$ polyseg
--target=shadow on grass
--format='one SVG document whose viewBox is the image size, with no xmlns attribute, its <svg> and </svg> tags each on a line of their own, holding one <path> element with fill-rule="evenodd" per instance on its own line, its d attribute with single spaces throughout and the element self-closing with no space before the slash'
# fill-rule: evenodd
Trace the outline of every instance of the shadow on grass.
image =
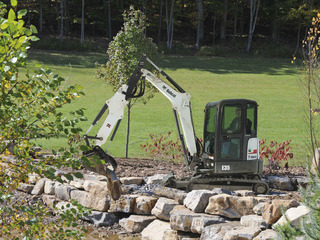
<svg viewBox="0 0 320 240">
<path fill-rule="evenodd" d="M 177 70 L 178 69 L 188 69 L 193 70 L 206 71 L 217 74 L 232 74 L 236 73 L 257 74 L 280 75 L 293 75 L 297 73 L 294 67 L 290 62 L 290 59 L 274 58 L 233 58 L 211 57 L 185 56 L 165 56 L 158 59 L 151 59 L 163 69 Z M 38 62 L 44 65 L 65 66 L 70 64 L 76 68 L 95 68 L 95 63 L 104 64 L 107 60 L 107 53 L 87 52 L 72 52 L 50 51 L 43 51 L 37 50 L 29 52 L 29 56 L 31 60 Z"/>
</svg>

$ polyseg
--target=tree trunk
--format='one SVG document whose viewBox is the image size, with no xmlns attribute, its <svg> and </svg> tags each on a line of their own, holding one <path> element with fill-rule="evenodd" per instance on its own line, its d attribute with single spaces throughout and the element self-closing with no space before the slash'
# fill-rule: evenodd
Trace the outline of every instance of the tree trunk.
<svg viewBox="0 0 320 240">
<path fill-rule="evenodd" d="M 170 15 L 169 17 L 168 0 L 166 0 L 166 14 L 167 32 L 167 47 L 170 51 L 172 47 L 173 36 L 174 22 L 173 14 L 174 6 L 174 4 L 175 0 L 171 0 L 171 4 Z"/>
<path fill-rule="evenodd" d="M 257 19 L 260 2 L 260 0 L 250 0 L 250 22 L 249 27 L 248 42 L 246 51 L 249 52 L 251 48 L 252 39 L 255 28 L 256 23 Z"/>
<path fill-rule="evenodd" d="M 63 12 L 64 8 L 64 0 L 60 0 L 60 42 L 63 42 L 64 34 L 64 10 Z"/>
<path fill-rule="evenodd" d="M 240 0 L 236 0 L 235 4 L 235 8 L 234 21 L 234 27 L 233 36 L 233 40 L 237 39 L 236 38 L 237 32 L 237 28 L 238 12 L 238 1 Z"/>
<path fill-rule="evenodd" d="M 84 43 L 84 37 L 85 39 L 84 32 L 84 12 L 85 0 L 82 0 L 82 13 L 81 28 L 81 40 L 80 38 L 81 44 Z"/>
<path fill-rule="evenodd" d="M 111 22 L 111 0 L 108 0 L 108 36 L 110 41 L 112 39 L 112 35 Z"/>
<path fill-rule="evenodd" d="M 216 29 L 216 15 L 214 15 L 213 20 L 213 38 L 212 45 L 215 45 Z"/>
<path fill-rule="evenodd" d="M 226 23 L 227 19 L 228 5 L 228 0 L 224 0 L 224 12 L 222 16 L 221 27 L 221 33 L 220 38 L 222 39 L 226 39 Z"/>
<path fill-rule="evenodd" d="M 57 21 L 57 29 L 58 29 L 57 33 L 60 34 L 60 26 L 61 28 L 60 19 L 60 9 L 58 1 L 56 1 L 56 7 Z"/>
<path fill-rule="evenodd" d="M 43 9 L 42 0 L 39 0 L 39 33 L 40 37 L 42 36 L 43 20 Z"/>
<path fill-rule="evenodd" d="M 158 43 L 160 43 L 161 39 L 161 35 L 162 21 L 162 10 L 163 0 L 160 0 L 160 7 L 159 18 L 159 22 L 158 37 Z"/>
<path fill-rule="evenodd" d="M 129 141 L 130 127 L 130 123 L 131 107 L 131 102 L 129 102 L 128 106 L 127 104 L 128 109 L 127 122 L 127 128 L 126 143 L 125 157 L 128 158 L 129 154 L 128 149 L 129 151 Z"/>
<path fill-rule="evenodd" d="M 275 5 L 273 15 L 274 16 L 272 26 L 272 38 L 273 42 L 278 43 L 279 41 L 280 31 L 280 27 L 278 17 L 278 11 L 279 13 L 278 8 L 279 0 L 275 0 L 274 7 Z"/>
<path fill-rule="evenodd" d="M 203 23 L 204 19 L 203 12 L 203 0 L 197 0 L 198 17 L 197 22 L 198 20 L 197 27 L 197 36 L 196 49 L 199 50 L 203 39 Z"/>
</svg>

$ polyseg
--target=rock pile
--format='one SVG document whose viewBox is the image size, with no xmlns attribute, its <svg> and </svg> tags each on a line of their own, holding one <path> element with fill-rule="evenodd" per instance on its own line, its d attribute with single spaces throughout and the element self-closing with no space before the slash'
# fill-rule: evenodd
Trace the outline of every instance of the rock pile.
<svg viewBox="0 0 320 240">
<path fill-rule="evenodd" d="M 160 186 L 157 181 L 164 176 L 155 176 L 148 178 L 121 178 L 123 194 L 117 201 L 111 200 L 107 188 L 106 177 L 94 174 L 86 174 L 83 179 L 75 178 L 71 181 L 62 177 L 64 184 L 46 179 L 37 179 L 37 176 L 29 175 L 29 184 L 21 184 L 19 190 L 35 195 L 42 195 L 43 202 L 50 207 L 54 206 L 59 209 L 65 209 L 71 200 L 75 200 L 84 206 L 92 209 L 92 213 L 82 218 L 98 226 L 108 226 L 118 223 L 129 233 L 140 233 L 143 239 L 155 240 L 188 239 L 198 239 L 202 240 L 211 239 L 231 240 L 236 239 L 273 239 L 276 235 L 273 227 L 290 221 L 294 224 L 299 224 L 299 220 L 310 211 L 294 199 L 281 200 L 273 195 L 254 196 L 251 191 L 239 191 L 231 192 L 227 190 L 218 188 L 211 190 L 194 190 L 188 193 L 183 191 Z M 277 177 L 271 179 L 273 186 L 292 190 L 296 186 L 292 185 L 294 181 Z M 286 217 L 282 216 L 282 209 L 287 211 Z M 126 217 L 121 219 L 119 213 L 123 213 Z"/>
</svg>

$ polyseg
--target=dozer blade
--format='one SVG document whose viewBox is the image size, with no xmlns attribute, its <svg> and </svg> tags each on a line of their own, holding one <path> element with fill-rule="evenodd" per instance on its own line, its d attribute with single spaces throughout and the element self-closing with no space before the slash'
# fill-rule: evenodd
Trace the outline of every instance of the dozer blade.
<svg viewBox="0 0 320 240">
<path fill-rule="evenodd" d="M 115 173 L 116 168 L 117 164 L 113 157 L 107 154 L 103 151 L 100 146 L 96 146 L 91 150 L 82 154 L 89 159 L 93 164 L 83 163 L 84 167 L 89 170 L 105 176 L 107 177 L 107 187 L 110 194 L 113 200 L 117 200 L 120 198 L 121 194 L 121 185 Z M 100 160 L 105 160 L 103 161 L 107 164 L 102 164 Z"/>
</svg>

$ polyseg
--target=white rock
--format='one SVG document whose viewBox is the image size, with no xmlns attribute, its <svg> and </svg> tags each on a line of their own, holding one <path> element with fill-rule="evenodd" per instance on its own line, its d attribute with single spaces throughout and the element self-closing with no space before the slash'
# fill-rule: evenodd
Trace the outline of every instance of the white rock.
<svg viewBox="0 0 320 240">
<path fill-rule="evenodd" d="M 157 219 L 156 218 L 155 216 L 147 216 L 135 215 L 131 215 L 129 218 L 125 218 L 120 220 L 119 223 L 127 232 L 134 233 L 139 233 L 145 228 L 152 222 Z"/>
<path fill-rule="evenodd" d="M 158 220 L 155 220 L 151 223 L 141 232 L 142 240 L 163 240 L 164 232 L 167 230 L 171 230 L 170 223 Z"/>
<path fill-rule="evenodd" d="M 192 211 L 196 213 L 199 213 L 204 212 L 205 208 L 207 207 L 208 203 L 210 197 L 216 195 L 216 194 L 211 191 L 207 190 L 194 190 L 190 192 L 189 192 L 184 200 L 184 205 Z"/>
<path fill-rule="evenodd" d="M 154 197 L 148 196 L 140 196 L 136 198 L 134 206 L 134 213 L 141 215 L 150 215 L 152 210 L 154 207 L 158 199 Z"/>
<path fill-rule="evenodd" d="M 31 193 L 33 195 L 39 195 L 43 193 L 44 191 L 45 179 L 40 179 L 36 184 L 33 189 Z"/>
<path fill-rule="evenodd" d="M 310 213 L 310 209 L 304 205 L 299 205 L 301 206 L 291 208 L 286 211 L 284 216 L 281 217 L 272 227 L 274 228 L 281 225 L 284 225 L 289 222 L 287 221 L 289 220 L 291 224 L 297 227 L 299 224 L 300 226 L 300 220 L 305 216 Z"/>
<path fill-rule="evenodd" d="M 173 209 L 174 207 L 179 205 L 178 202 L 175 201 L 171 199 L 160 197 L 162 198 L 159 198 L 151 212 L 151 214 L 156 216 L 158 218 L 164 220 L 169 221 L 170 217 L 170 213 Z"/>
<path fill-rule="evenodd" d="M 160 183 L 165 176 L 167 176 L 167 174 L 157 174 L 149 177 L 147 177 L 146 184 L 155 184 Z"/>
<path fill-rule="evenodd" d="M 44 193 L 50 195 L 54 195 L 55 193 L 55 182 L 50 180 L 46 180 L 45 182 L 44 189 Z"/>
</svg>

